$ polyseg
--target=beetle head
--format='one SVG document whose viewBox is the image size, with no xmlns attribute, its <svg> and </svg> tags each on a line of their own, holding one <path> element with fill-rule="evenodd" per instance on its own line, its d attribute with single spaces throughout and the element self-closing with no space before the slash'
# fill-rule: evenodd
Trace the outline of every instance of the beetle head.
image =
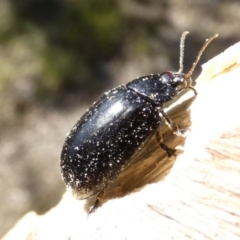
<svg viewBox="0 0 240 240">
<path fill-rule="evenodd" d="M 161 74 L 162 82 L 162 83 L 166 84 L 170 87 L 172 87 L 176 89 L 177 90 L 181 90 L 181 88 L 185 88 L 186 87 L 185 78 L 185 74 L 183 73 L 174 72 L 170 71 L 168 71 Z"/>
</svg>

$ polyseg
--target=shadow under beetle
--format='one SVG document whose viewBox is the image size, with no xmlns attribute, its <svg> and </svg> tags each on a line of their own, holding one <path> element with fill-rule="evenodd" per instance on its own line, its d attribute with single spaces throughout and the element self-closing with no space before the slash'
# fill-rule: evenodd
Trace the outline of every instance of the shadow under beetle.
<svg viewBox="0 0 240 240">
<path fill-rule="evenodd" d="M 163 108 L 164 104 L 175 98 L 183 89 L 190 89 L 197 93 L 191 84 L 192 83 L 191 76 L 203 52 L 207 46 L 217 35 L 215 35 L 206 41 L 200 50 L 192 67 L 187 74 L 182 73 L 183 69 L 184 41 L 188 32 L 183 32 L 180 43 L 180 58 L 179 62 L 180 68 L 178 72 L 167 71 L 161 74 L 149 75 L 138 78 L 124 85 L 119 86 L 107 92 L 96 102 L 89 109 L 76 124 L 69 133 L 63 146 L 60 163 L 62 176 L 68 190 L 70 190 L 77 199 L 85 199 L 97 194 L 97 198 L 94 205 L 90 210 L 90 214 L 99 206 L 99 199 L 107 188 L 132 161 L 154 134 L 160 146 L 169 156 L 174 155 L 175 150 L 163 144 L 158 129 L 163 117 L 175 133 L 181 133 L 176 124 L 168 117 Z"/>
</svg>

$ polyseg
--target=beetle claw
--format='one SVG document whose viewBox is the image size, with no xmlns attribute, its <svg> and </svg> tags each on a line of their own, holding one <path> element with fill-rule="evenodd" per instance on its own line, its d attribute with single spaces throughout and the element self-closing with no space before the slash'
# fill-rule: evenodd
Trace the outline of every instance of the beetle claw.
<svg viewBox="0 0 240 240">
<path fill-rule="evenodd" d="M 104 194 L 105 193 L 105 189 L 104 189 L 100 191 L 97 195 L 94 205 L 90 207 L 88 214 L 89 215 L 94 212 L 95 212 L 95 211 L 100 205 L 101 198 Z"/>
<path fill-rule="evenodd" d="M 97 198 L 93 206 L 91 206 L 89 210 L 88 215 L 92 214 L 94 211 L 95 213 L 95 211 L 99 206 L 99 199 Z"/>
<path fill-rule="evenodd" d="M 170 148 L 166 145 L 162 143 L 160 143 L 160 147 L 165 151 L 166 151 L 167 154 L 169 158 L 172 156 L 176 156 L 176 151 L 178 150 Z"/>
</svg>

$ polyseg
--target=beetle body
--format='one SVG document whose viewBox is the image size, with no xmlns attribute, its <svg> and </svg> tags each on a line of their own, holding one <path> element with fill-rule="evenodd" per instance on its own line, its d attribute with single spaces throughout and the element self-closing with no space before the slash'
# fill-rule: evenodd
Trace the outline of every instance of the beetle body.
<svg viewBox="0 0 240 240">
<path fill-rule="evenodd" d="M 166 151 L 169 156 L 173 155 L 175 150 L 169 148 L 162 143 L 158 131 L 159 126 L 163 117 L 169 123 L 170 127 L 173 131 L 178 132 L 179 130 L 177 126 L 167 115 L 164 111 L 164 104 L 175 98 L 183 89 L 192 89 L 196 95 L 196 91 L 191 84 L 191 75 L 205 48 L 217 35 L 215 35 L 206 41 L 199 53 L 190 71 L 186 74 L 182 74 L 183 66 L 183 57 L 184 41 L 185 37 L 188 32 L 184 32 L 181 39 L 180 46 L 180 70 L 177 72 L 165 72 L 162 74 L 150 75 L 138 78 L 124 85 L 117 87 L 106 93 L 95 103 L 90 108 L 75 125 L 68 135 L 62 149 L 60 164 L 63 179 L 68 188 L 77 199 L 84 199 L 99 194 L 93 208 L 89 211 L 91 212 L 98 206 L 100 197 L 109 186 L 118 176 L 132 161 L 145 145 L 151 137 L 155 134 L 161 148 Z"/>
<path fill-rule="evenodd" d="M 105 189 L 134 158 L 157 130 L 161 122 L 161 114 L 159 110 L 165 102 L 167 102 L 176 96 L 178 92 L 177 87 L 183 83 L 184 75 L 170 72 L 167 72 L 161 75 L 151 75 L 139 78 L 129 83 L 125 86 L 120 86 L 108 92 L 86 112 L 73 128 L 68 135 L 62 150 L 61 161 L 62 176 L 67 186 L 75 193 L 74 195 L 79 199 L 87 198 Z"/>
</svg>

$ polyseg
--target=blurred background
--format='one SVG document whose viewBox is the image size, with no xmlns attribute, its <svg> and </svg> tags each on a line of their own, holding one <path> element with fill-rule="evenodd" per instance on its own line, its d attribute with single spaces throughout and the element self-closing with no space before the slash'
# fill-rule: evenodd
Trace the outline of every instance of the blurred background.
<svg viewBox="0 0 240 240">
<path fill-rule="evenodd" d="M 103 92 L 110 89 L 119 84 L 125 83 L 139 76 L 154 73 L 160 73 L 167 70 L 178 70 L 179 54 L 179 40 L 182 32 L 186 30 L 191 31 L 186 40 L 185 53 L 185 71 L 189 69 L 205 39 L 215 33 L 219 33 L 219 37 L 209 46 L 194 74 L 194 78 L 200 73 L 201 69 L 200 65 L 240 40 L 240 1 L 206 0 L 196 1 L 170 0 L 166 1 L 156 0 L 80 0 L 0 0 L 0 165 L 0 237 L 14 225 L 19 218 L 29 211 L 35 211 L 42 214 L 58 203 L 65 190 L 60 174 L 59 163 L 59 157 L 66 134 L 89 106 L 101 96 Z"/>
</svg>

